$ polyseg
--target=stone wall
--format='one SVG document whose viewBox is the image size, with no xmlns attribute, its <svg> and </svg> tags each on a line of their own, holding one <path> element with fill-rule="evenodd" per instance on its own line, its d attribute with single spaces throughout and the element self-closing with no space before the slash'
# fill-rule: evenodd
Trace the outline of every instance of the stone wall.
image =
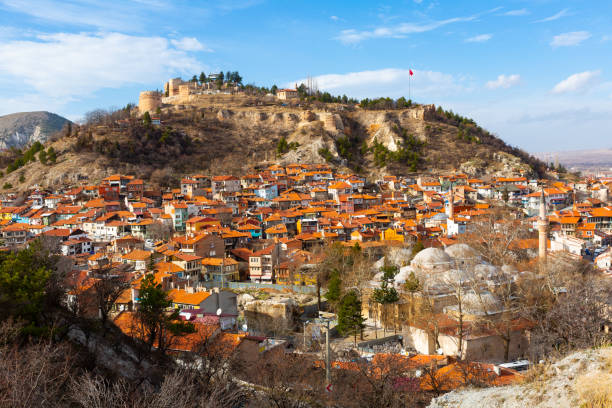
<svg viewBox="0 0 612 408">
<path fill-rule="evenodd" d="M 154 91 L 142 91 L 139 96 L 139 102 L 138 106 L 140 115 L 146 112 L 154 113 L 157 109 L 161 107 L 162 103 L 162 96 L 160 92 Z"/>
</svg>

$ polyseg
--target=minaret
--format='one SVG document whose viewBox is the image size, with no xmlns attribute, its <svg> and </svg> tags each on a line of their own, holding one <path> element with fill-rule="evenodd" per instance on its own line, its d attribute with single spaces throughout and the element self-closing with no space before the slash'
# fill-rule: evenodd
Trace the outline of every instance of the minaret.
<svg viewBox="0 0 612 408">
<path fill-rule="evenodd" d="M 454 193 L 452 183 L 451 185 L 450 192 L 450 196 L 447 209 L 447 215 L 449 219 L 453 219 L 454 217 Z"/>
<path fill-rule="evenodd" d="M 547 215 L 546 203 L 545 200 L 544 189 L 541 190 L 540 200 L 539 215 L 537 223 L 539 234 L 539 259 L 542 263 L 546 261 L 547 245 L 547 233 L 549 222 Z"/>
</svg>

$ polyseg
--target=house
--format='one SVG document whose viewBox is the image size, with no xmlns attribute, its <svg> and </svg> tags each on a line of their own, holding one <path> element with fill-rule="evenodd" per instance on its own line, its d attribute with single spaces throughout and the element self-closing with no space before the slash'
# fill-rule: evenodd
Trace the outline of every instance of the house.
<svg viewBox="0 0 612 408">
<path fill-rule="evenodd" d="M 596 257 L 594 261 L 595 265 L 600 269 L 605 270 L 612 270 L 612 249 L 608 248 L 607 250 Z"/>
<path fill-rule="evenodd" d="M 152 252 L 144 250 L 139 249 L 135 249 L 130 252 L 121 256 L 122 262 L 128 264 L 133 265 L 136 271 L 143 271 L 147 269 L 149 263 L 152 256 Z"/>
<path fill-rule="evenodd" d="M 190 282 L 197 283 L 202 280 L 202 265 L 201 263 L 202 257 L 196 255 L 180 252 L 175 252 L 170 258 L 171 262 L 176 265 L 180 267 L 185 271 L 181 273 L 181 278 L 189 279 Z"/>
<path fill-rule="evenodd" d="M 28 234 L 29 224 L 16 223 L 8 225 L 2 229 L 2 237 L 5 245 L 9 246 L 12 245 L 20 245 L 25 244 Z"/>
<path fill-rule="evenodd" d="M 186 230 L 186 222 L 188 218 L 188 206 L 184 202 L 172 201 L 164 205 L 164 212 L 169 215 L 172 219 L 172 225 L 175 231 L 181 232 Z"/>
<path fill-rule="evenodd" d="M 277 243 L 252 254 L 249 258 L 249 278 L 254 282 L 267 282 L 272 283 L 274 279 L 273 273 L 274 267 L 278 264 L 281 257 L 281 245 Z"/>
<path fill-rule="evenodd" d="M 287 100 L 294 99 L 298 98 L 298 91 L 295 89 L 282 89 L 277 91 L 276 95 L 279 100 Z"/>
<path fill-rule="evenodd" d="M 207 278 L 206 280 L 212 281 L 224 287 L 223 283 L 231 281 L 238 281 L 240 277 L 239 276 L 238 262 L 231 258 L 204 258 L 201 262 L 203 266 L 203 274 L 205 274 Z"/>
<path fill-rule="evenodd" d="M 224 256 L 225 250 L 225 241 L 219 235 L 213 234 L 200 233 L 198 234 L 190 234 L 188 235 L 175 237 L 172 241 L 181 252 L 198 256 L 202 258 L 220 258 Z"/>
<path fill-rule="evenodd" d="M 80 237 L 82 238 L 70 239 L 65 241 L 61 243 L 60 247 L 61 253 L 65 256 L 77 255 L 86 253 L 88 254 L 92 253 L 92 242 L 89 238 Z"/>
<path fill-rule="evenodd" d="M 213 197 L 217 197 L 221 192 L 231 193 L 241 191 L 241 186 L 240 181 L 237 177 L 229 175 L 224 176 L 216 176 L 212 178 L 211 183 L 212 193 Z"/>
</svg>

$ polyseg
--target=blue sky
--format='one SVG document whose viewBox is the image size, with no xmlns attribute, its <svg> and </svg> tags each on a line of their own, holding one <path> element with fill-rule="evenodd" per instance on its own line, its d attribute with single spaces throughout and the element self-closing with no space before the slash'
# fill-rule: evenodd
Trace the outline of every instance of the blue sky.
<svg viewBox="0 0 612 408">
<path fill-rule="evenodd" d="M 288 86 L 310 75 L 315 78 L 320 89 L 356 97 L 408 96 L 408 69 L 413 69 L 412 98 L 420 103 L 434 103 L 473 118 L 506 141 L 532 152 L 592 148 L 612 148 L 612 60 L 612 2 L 568 0 L 450 1 L 445 0 L 363 1 L 278 1 L 251 0 L 210 1 L 182 0 L 62 0 L 0 0 L 0 114 L 33 110 L 49 110 L 77 120 L 94 108 L 118 107 L 137 100 L 139 90 L 162 88 L 165 79 L 180 75 L 186 78 L 201 71 L 238 70 L 246 81 L 262 85 Z"/>
</svg>

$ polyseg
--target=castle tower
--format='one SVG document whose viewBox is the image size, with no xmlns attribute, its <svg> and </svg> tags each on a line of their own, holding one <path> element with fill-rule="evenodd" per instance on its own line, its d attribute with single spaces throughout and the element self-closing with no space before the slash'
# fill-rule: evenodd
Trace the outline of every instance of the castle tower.
<svg viewBox="0 0 612 408">
<path fill-rule="evenodd" d="M 139 105 L 138 103 L 139 112 L 142 116 L 145 112 L 154 113 L 162 104 L 162 96 L 160 92 L 154 91 L 144 91 L 140 92 L 139 99 Z"/>
<path fill-rule="evenodd" d="M 539 234 L 539 259 L 542 263 L 546 261 L 547 249 L 547 232 L 549 224 L 549 220 L 547 214 L 546 204 L 544 192 L 542 188 L 540 198 L 539 215 L 537 223 Z"/>
</svg>

